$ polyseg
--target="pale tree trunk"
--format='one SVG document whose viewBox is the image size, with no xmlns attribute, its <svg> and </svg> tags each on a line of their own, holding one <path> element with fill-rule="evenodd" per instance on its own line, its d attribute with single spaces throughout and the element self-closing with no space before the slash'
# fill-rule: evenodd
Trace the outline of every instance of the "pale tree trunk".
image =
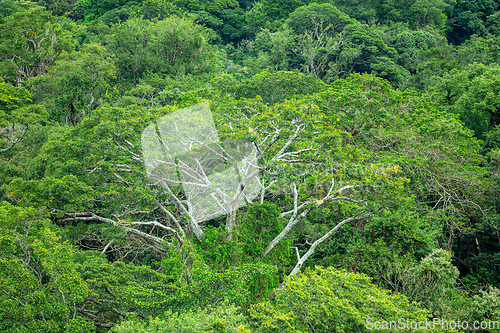
<svg viewBox="0 0 500 333">
<path fill-rule="evenodd" d="M 226 230 L 228 234 L 227 239 L 229 240 L 233 240 L 233 233 L 236 227 L 236 222 L 237 210 L 234 210 L 227 214 L 226 225 Z"/>
</svg>

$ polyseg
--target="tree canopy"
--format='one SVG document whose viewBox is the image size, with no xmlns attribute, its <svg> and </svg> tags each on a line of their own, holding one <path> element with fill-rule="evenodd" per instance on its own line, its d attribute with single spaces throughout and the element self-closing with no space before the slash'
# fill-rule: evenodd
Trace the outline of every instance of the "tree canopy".
<svg viewBox="0 0 500 333">
<path fill-rule="evenodd" d="M 11 332 L 235 332 L 349 332 L 392 331 L 392 322 L 407 325 L 420 322 L 479 323 L 489 332 L 500 332 L 500 30 L 500 9 L 495 1 L 432 0 L 308 1 L 233 0 L 191 1 L 0 0 L 0 330 Z"/>
</svg>

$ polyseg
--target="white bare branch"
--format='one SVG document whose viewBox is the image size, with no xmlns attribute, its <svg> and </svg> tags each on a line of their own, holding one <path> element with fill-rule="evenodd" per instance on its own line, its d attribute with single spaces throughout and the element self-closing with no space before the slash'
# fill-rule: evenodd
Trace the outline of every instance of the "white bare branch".
<svg viewBox="0 0 500 333">
<path fill-rule="evenodd" d="M 9 147 L 2 149 L 0 149 L 0 153 L 4 153 L 9 151 L 14 148 L 14 146 L 18 144 L 25 136 L 30 126 L 26 125 L 22 132 L 14 139 L 12 140 L 9 136 L 7 139 L 9 142 Z M 13 126 L 14 128 L 14 123 Z"/>
<path fill-rule="evenodd" d="M 111 219 L 106 218 L 98 215 L 92 212 L 83 212 L 79 213 L 74 213 L 70 214 L 66 213 L 66 217 L 62 221 L 98 221 L 107 223 L 116 226 L 120 226 L 128 233 L 138 237 L 142 239 L 147 243 L 152 246 L 153 249 L 159 252 L 164 253 L 169 249 L 170 244 L 165 242 L 162 238 L 143 232 L 137 229 L 124 226 L 117 222 Z"/>
<path fill-rule="evenodd" d="M 307 217 L 314 208 L 320 208 L 324 203 L 335 201 L 347 201 L 355 203 L 365 203 L 367 200 L 357 200 L 343 196 L 334 196 L 348 189 L 358 188 L 360 185 L 351 185 L 345 186 L 336 191 L 333 191 L 335 183 L 332 179 L 332 184 L 327 194 L 321 200 L 309 200 L 298 206 L 298 193 L 295 182 L 293 183 L 294 199 L 294 206 L 292 210 L 282 213 L 281 217 L 292 214 L 287 225 L 285 227 L 269 244 L 264 251 L 264 255 L 266 255 L 289 233 L 292 228 Z M 304 208 L 305 208 L 300 214 L 298 212 Z"/>
<path fill-rule="evenodd" d="M 169 211 L 157 200 L 155 198 L 155 201 L 158 206 L 174 223 L 179 232 L 182 237 L 185 237 L 185 235 L 184 231 L 181 226 L 179 220 Z"/>
<path fill-rule="evenodd" d="M 171 199 L 176 207 L 176 208 L 180 210 L 182 214 L 185 214 L 188 218 L 189 224 L 194 233 L 196 237 L 200 240 L 203 233 L 203 232 L 197 221 L 196 221 L 192 215 L 177 196 L 173 193 L 169 186 L 164 180 L 159 181 L 162 187 L 169 195 Z"/>
<path fill-rule="evenodd" d="M 278 159 L 281 158 L 290 145 L 296 140 L 299 135 L 300 131 L 301 131 L 307 127 L 305 124 L 297 124 L 296 127 L 295 132 L 288 140 L 279 151 L 271 160 L 273 161 Z"/>
<path fill-rule="evenodd" d="M 129 157 L 137 162 L 142 163 L 143 161 L 142 157 L 139 155 L 124 147 L 118 143 L 117 136 L 113 134 L 113 141 L 115 145 L 118 149 L 123 151 L 130 155 L 129 156 Z M 131 143 L 129 142 L 127 141 L 127 143 Z"/>
<path fill-rule="evenodd" d="M 359 220 L 367 218 L 371 216 L 374 212 L 372 212 L 362 215 L 358 215 L 347 218 L 340 222 L 332 229 L 327 233 L 313 243 L 309 249 L 298 261 L 296 265 L 290 274 L 290 275 L 294 275 L 298 273 L 300 269 L 307 259 L 314 253 L 317 246 L 323 242 L 345 224 L 355 220 Z M 364 212 L 360 213 L 363 214 Z"/>
</svg>

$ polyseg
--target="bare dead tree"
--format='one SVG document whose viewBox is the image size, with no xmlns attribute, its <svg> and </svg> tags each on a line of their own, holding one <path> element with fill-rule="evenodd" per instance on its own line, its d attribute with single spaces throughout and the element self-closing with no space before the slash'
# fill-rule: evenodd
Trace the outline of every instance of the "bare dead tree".
<svg viewBox="0 0 500 333">
<path fill-rule="evenodd" d="M 90 211 L 64 214 L 63 221 L 99 221 L 122 228 L 130 239 L 141 243 L 157 252 L 165 253 L 175 238 L 182 247 L 191 231 L 199 240 L 203 236 L 203 221 L 226 215 L 226 229 L 229 235 L 236 229 L 236 211 L 239 207 L 257 202 L 263 203 L 267 195 L 277 193 L 286 193 L 290 187 L 294 198 L 293 207 L 280 215 L 288 220 L 287 225 L 265 249 L 266 256 L 289 232 L 292 228 L 305 219 L 315 209 L 321 209 L 328 203 L 342 201 L 364 204 L 366 200 L 357 200 L 350 197 L 347 192 L 359 189 L 360 185 L 342 185 L 337 188 L 334 180 L 321 198 L 299 202 L 298 183 L 314 170 L 324 171 L 326 160 L 321 156 L 325 143 L 311 140 L 311 135 L 318 135 L 311 127 L 320 121 L 313 123 L 305 119 L 279 119 L 253 124 L 249 131 L 256 136 L 253 140 L 230 139 L 220 140 L 221 131 L 216 129 L 207 103 L 174 112 L 149 126 L 142 132 L 141 141 L 111 132 L 111 142 L 123 159 L 128 159 L 131 163 L 112 162 L 104 168 L 99 164 L 85 168 L 89 174 L 106 170 L 107 180 L 130 188 L 132 175 L 144 176 L 144 165 L 148 177 L 151 181 L 147 186 L 151 189 L 163 191 L 161 196 L 166 199 L 154 198 L 157 209 L 144 211 L 130 206 L 123 206 L 121 212 L 114 212 L 114 218 L 105 217 L 98 213 Z M 229 133 L 224 132 L 225 137 L 231 137 L 234 122 L 239 121 L 232 117 L 227 126 Z M 248 120 L 244 111 L 239 114 L 243 123 Z M 282 166 L 287 166 L 287 173 L 281 171 Z M 264 109 L 256 112 L 268 111 Z"/>
</svg>

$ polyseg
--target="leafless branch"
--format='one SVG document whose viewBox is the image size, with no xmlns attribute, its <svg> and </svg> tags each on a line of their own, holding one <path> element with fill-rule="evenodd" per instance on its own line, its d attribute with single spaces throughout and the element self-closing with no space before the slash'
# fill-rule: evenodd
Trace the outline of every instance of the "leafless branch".
<svg viewBox="0 0 500 333">
<path fill-rule="evenodd" d="M 334 196 L 348 189 L 358 188 L 360 185 L 351 185 L 345 186 L 336 191 L 332 191 L 336 183 L 332 179 L 332 184 L 327 194 L 321 200 L 310 200 L 298 206 L 298 193 L 295 182 L 293 183 L 294 199 L 294 206 L 292 210 L 282 213 L 281 217 L 292 214 L 288 223 L 278 236 L 269 243 L 264 252 L 264 255 L 267 255 L 290 231 L 293 227 L 306 218 L 313 209 L 321 207 L 324 203 L 335 201 L 347 201 L 355 203 L 365 203 L 367 200 L 357 200 L 343 196 Z M 299 215 L 299 211 L 304 208 L 304 209 Z"/>
<path fill-rule="evenodd" d="M 143 232 L 137 229 L 124 226 L 117 222 L 113 220 L 100 216 L 99 216 L 92 212 L 81 212 L 79 213 L 67 214 L 63 221 L 98 221 L 110 224 L 116 226 L 120 226 L 128 233 L 138 237 L 142 239 L 150 245 L 151 245 L 153 249 L 159 252 L 163 253 L 167 251 L 170 245 L 170 244 L 165 242 L 162 238 Z"/>
<path fill-rule="evenodd" d="M 25 136 L 29 128 L 30 127 L 26 125 L 26 126 L 19 136 L 18 135 L 12 142 L 9 137 L 8 140 L 10 144 L 10 146 L 9 147 L 2 149 L 0 149 L 0 153 L 4 153 L 9 151 L 14 148 L 14 146 L 18 144 Z"/>
<path fill-rule="evenodd" d="M 305 262 L 314 252 L 317 246 L 327 239 L 341 227 L 345 224 L 355 220 L 365 219 L 371 216 L 374 213 L 372 212 L 366 214 L 353 216 L 349 218 L 345 219 L 339 223 L 332 229 L 327 233 L 313 243 L 309 249 L 298 261 L 296 265 L 290 274 L 290 275 L 294 275 L 298 273 L 300 269 Z"/>
</svg>

